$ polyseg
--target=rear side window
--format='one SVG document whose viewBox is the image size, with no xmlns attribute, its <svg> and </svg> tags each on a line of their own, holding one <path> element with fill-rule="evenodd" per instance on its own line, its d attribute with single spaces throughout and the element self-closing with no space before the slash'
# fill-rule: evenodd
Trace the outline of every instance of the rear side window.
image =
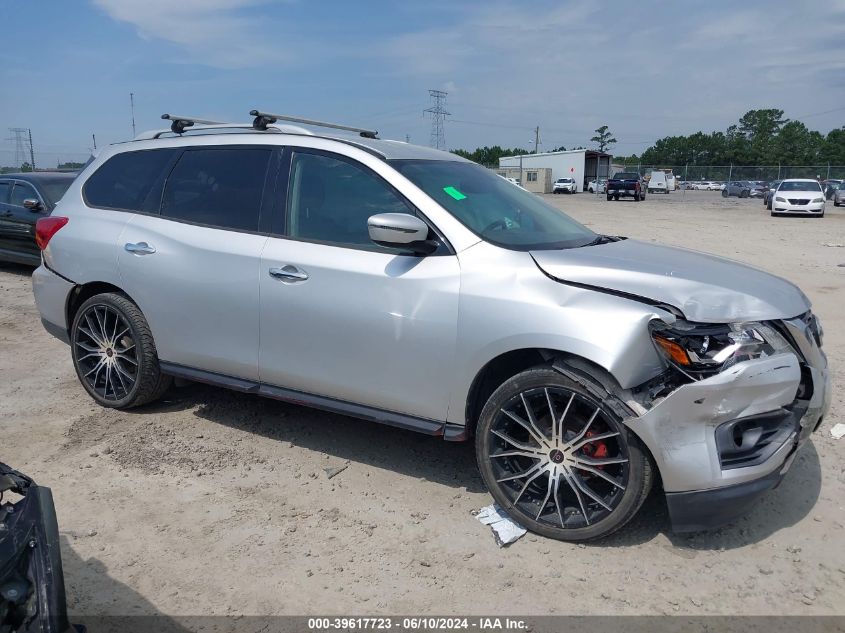
<svg viewBox="0 0 845 633">
<path fill-rule="evenodd" d="M 123 210 L 158 212 L 161 189 L 165 169 L 172 160 L 176 150 L 172 149 L 157 149 L 122 153 L 109 159 L 88 179 L 83 188 L 83 193 L 87 204 L 91 206 Z"/>
<path fill-rule="evenodd" d="M 8 195 L 10 187 L 10 183 L 7 181 L 0 181 L 0 203 L 6 203 L 8 199 Z"/>
<path fill-rule="evenodd" d="M 213 148 L 187 151 L 183 153 L 167 180 L 162 201 L 161 213 L 163 217 L 199 224 L 245 231 L 258 231 L 261 203 L 271 150 L 263 148 Z"/>
</svg>

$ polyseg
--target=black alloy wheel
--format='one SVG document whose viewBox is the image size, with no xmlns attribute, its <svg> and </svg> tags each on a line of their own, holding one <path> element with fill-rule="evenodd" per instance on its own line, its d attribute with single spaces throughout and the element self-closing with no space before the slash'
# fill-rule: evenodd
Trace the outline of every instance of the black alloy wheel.
<svg viewBox="0 0 845 633">
<path fill-rule="evenodd" d="M 71 330 L 71 349 L 73 361 L 79 380 L 88 393 L 102 406 L 114 408 L 132 408 L 158 399 L 170 385 L 171 378 L 161 373 L 153 338 L 145 318 L 136 305 L 123 295 L 112 293 L 93 296 L 82 304 L 76 313 Z"/>
<path fill-rule="evenodd" d="M 520 524 L 533 531 L 556 539 L 578 541 L 603 537 L 622 527 L 638 510 L 651 486 L 651 467 L 642 445 L 619 419 L 580 385 L 550 367 L 527 370 L 507 381 L 491 397 L 480 417 L 476 441 L 477 458 L 483 478 L 495 500 Z"/>
</svg>

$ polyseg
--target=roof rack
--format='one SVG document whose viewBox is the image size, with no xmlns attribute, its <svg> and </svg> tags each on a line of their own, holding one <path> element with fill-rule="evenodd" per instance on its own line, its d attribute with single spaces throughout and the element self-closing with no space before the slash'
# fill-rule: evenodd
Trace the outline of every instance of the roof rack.
<svg viewBox="0 0 845 633">
<path fill-rule="evenodd" d="M 361 137 L 376 139 L 378 133 L 377 131 L 338 124 L 285 115 L 268 113 L 253 109 L 249 114 L 254 117 L 253 126 L 256 130 L 264 131 L 270 125 L 275 123 L 280 120 L 327 128 L 342 130 L 358 133 Z"/>
<path fill-rule="evenodd" d="M 162 120 L 171 120 L 171 131 L 177 134 L 181 134 L 185 132 L 186 128 L 194 126 L 195 124 L 210 125 L 218 125 L 223 122 L 202 119 L 194 117 L 186 117 L 173 115 L 165 113 L 161 115 Z"/>
</svg>

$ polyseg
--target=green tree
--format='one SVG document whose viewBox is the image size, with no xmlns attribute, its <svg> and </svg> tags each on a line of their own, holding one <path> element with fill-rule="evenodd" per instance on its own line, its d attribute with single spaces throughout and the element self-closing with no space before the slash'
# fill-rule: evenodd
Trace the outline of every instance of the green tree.
<svg viewBox="0 0 845 633">
<path fill-rule="evenodd" d="M 28 162 L 24 162 L 20 167 L 20 172 L 32 172 L 33 170 L 31 164 Z"/>
<path fill-rule="evenodd" d="M 84 163 L 79 162 L 75 162 L 69 161 L 71 162 L 60 163 L 57 165 L 57 169 L 80 169 L 84 167 Z"/>
<path fill-rule="evenodd" d="M 599 151 L 603 152 L 611 145 L 617 142 L 617 141 L 609 131 L 607 124 L 595 129 L 596 135 L 589 140 L 598 144 L 599 146 Z"/>
</svg>

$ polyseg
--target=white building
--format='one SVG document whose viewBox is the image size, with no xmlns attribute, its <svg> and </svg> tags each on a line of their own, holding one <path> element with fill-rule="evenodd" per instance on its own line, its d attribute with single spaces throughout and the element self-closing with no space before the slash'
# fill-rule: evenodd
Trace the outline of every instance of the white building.
<svg viewBox="0 0 845 633">
<path fill-rule="evenodd" d="M 579 191 L 586 191 L 588 182 L 596 178 L 607 178 L 610 170 L 611 154 L 590 150 L 572 150 L 504 157 L 499 159 L 499 168 L 519 168 L 521 157 L 523 170 L 543 168 L 550 168 L 552 176 L 551 183 L 560 178 L 574 177 Z"/>
</svg>

